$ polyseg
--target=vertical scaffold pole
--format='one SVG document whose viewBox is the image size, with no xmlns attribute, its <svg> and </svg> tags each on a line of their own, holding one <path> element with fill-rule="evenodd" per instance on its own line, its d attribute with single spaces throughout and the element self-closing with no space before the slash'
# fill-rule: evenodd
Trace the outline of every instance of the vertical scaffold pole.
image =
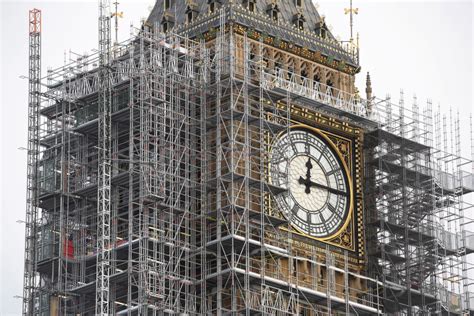
<svg viewBox="0 0 474 316">
<path fill-rule="evenodd" d="M 34 299 L 37 280 L 36 275 L 36 234 L 38 183 L 37 180 L 37 165 L 39 150 L 39 109 L 41 100 L 40 95 L 41 61 L 41 10 L 37 9 L 33 9 L 29 11 L 29 74 L 28 78 L 29 86 L 28 109 L 28 132 L 27 155 L 27 189 L 25 229 L 25 249 L 24 272 L 23 295 L 23 302 L 22 311 L 23 315 L 34 315 Z"/>
<path fill-rule="evenodd" d="M 112 95 L 110 63 L 111 59 L 111 45 L 110 18 L 111 20 L 110 0 L 99 0 L 99 80 L 98 103 L 98 195 L 97 218 L 97 264 L 96 301 L 96 315 L 109 315 L 109 291 L 111 244 L 110 238 L 111 228 L 110 229 L 111 221 L 111 158 L 111 115 Z"/>
<path fill-rule="evenodd" d="M 474 126 L 474 122 L 472 114 L 470 114 L 470 126 L 471 150 L 471 162 L 472 174 L 474 174 Z"/>
</svg>

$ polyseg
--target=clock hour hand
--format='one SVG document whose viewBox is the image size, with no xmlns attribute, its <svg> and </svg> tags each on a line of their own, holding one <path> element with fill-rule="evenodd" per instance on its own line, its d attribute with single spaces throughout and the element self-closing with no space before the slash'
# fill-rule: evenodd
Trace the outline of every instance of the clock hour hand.
<svg viewBox="0 0 474 316">
<path fill-rule="evenodd" d="M 300 176 L 299 180 L 298 178 L 298 183 L 304 185 L 305 185 L 305 193 L 308 194 L 310 193 L 310 183 L 309 185 L 310 180 L 309 178 L 305 179 L 304 178 Z"/>
<path fill-rule="evenodd" d="M 308 194 L 310 193 L 310 185 L 307 183 L 310 182 L 311 174 L 311 170 L 313 167 L 312 162 L 311 164 L 311 159 L 312 158 L 308 157 L 308 160 L 305 165 L 307 169 L 306 174 L 306 179 L 303 179 L 300 175 L 299 182 L 299 183 L 305 185 L 305 193 Z"/>
</svg>

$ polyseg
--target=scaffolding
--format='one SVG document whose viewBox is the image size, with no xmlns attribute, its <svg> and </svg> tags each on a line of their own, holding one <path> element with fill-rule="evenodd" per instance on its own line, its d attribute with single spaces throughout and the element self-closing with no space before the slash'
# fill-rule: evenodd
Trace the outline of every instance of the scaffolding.
<svg viewBox="0 0 474 316">
<path fill-rule="evenodd" d="M 456 315 L 468 313 L 471 308 L 469 294 L 468 264 L 466 256 L 474 251 L 471 232 L 464 230 L 465 210 L 470 209 L 474 206 L 463 199 L 463 195 L 474 192 L 473 174 L 461 167 L 471 165 L 472 161 L 460 157 L 459 117 L 455 122 L 456 130 L 455 135 L 446 130 L 446 117 L 443 118 L 443 128 L 440 124 L 440 113 L 433 114 L 432 105 L 429 100 L 421 113 L 415 96 L 411 109 L 406 108 L 402 91 L 399 105 L 392 104 L 389 97 L 383 102 L 383 111 L 378 111 L 379 127 L 366 134 L 366 206 L 368 245 L 371 261 L 369 270 L 374 275 L 378 275 L 383 283 L 383 299 L 388 302 L 386 312 L 403 312 L 407 315 L 447 314 Z M 451 145 L 456 140 L 457 154 L 450 154 L 446 145 L 451 134 Z M 441 147 L 441 135 L 445 145 L 444 151 L 433 149 L 433 135 L 436 139 L 437 147 Z"/>
<path fill-rule="evenodd" d="M 27 157 L 27 187 L 25 229 L 25 259 L 23 289 L 23 301 L 22 310 L 23 314 L 32 314 L 36 294 L 35 291 L 37 285 L 36 262 L 36 249 L 35 236 L 37 235 L 36 226 L 38 215 L 38 173 L 39 139 L 39 111 L 41 99 L 39 93 L 40 93 L 41 63 L 41 11 L 37 9 L 29 10 L 29 59 L 28 114 L 28 134 Z"/>
<path fill-rule="evenodd" d="M 96 293 L 96 304 L 95 313 L 98 315 L 109 315 L 111 260 L 111 179 L 112 173 L 111 158 L 112 124 L 111 120 L 112 92 L 112 88 L 110 80 L 111 44 L 110 16 L 111 18 L 110 1 L 106 0 L 99 1 L 99 68 L 98 107 L 98 151 L 97 216 L 97 259 L 96 268 L 97 272 Z"/>
<path fill-rule="evenodd" d="M 110 5 L 101 1 L 99 51 L 48 72 L 41 82 L 44 92 L 40 92 L 38 34 L 30 32 L 30 68 L 29 139 L 27 224 L 24 315 L 73 314 L 161 315 L 168 314 L 199 315 L 255 314 L 274 315 L 392 315 L 462 314 L 474 308 L 470 303 L 467 255 L 474 251 L 474 234 L 463 229 L 470 222 L 463 212 L 472 207 L 462 196 L 474 191 L 473 172 L 463 169 L 473 162 L 460 157 L 459 121 L 456 117 L 453 140 L 449 140 L 456 154 L 448 154 L 448 136 L 435 136 L 436 148 L 444 140 L 446 150 L 433 150 L 433 135 L 448 128 L 444 116 L 442 129 L 439 114 L 434 115 L 430 103 L 421 113 L 416 101 L 409 111 L 402 102 L 396 106 L 389 100 L 366 99 L 319 82 L 264 43 L 236 31 L 231 12 L 224 7 L 199 22 L 215 26 L 216 37 L 209 40 L 190 39 L 183 33 L 163 32 L 158 24 L 132 28 L 131 39 L 110 47 Z M 361 270 L 354 269 L 350 253 L 319 242 L 304 245 L 291 231 L 291 218 L 285 218 L 277 209 L 277 199 L 288 192 L 288 184 L 274 184 L 270 177 L 271 146 L 281 134 L 289 131 L 296 108 L 312 110 L 364 129 L 365 137 L 365 232 L 368 266 Z"/>
</svg>

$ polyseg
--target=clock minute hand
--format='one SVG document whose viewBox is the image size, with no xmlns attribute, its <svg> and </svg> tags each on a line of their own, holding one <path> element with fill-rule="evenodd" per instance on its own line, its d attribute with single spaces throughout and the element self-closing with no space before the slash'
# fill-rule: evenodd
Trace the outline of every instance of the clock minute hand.
<svg viewBox="0 0 474 316">
<path fill-rule="evenodd" d="M 332 188 L 328 186 L 317 183 L 316 182 L 308 181 L 309 186 L 312 186 L 320 188 L 325 189 L 329 192 L 340 195 L 344 195 L 346 196 L 349 194 L 346 192 L 342 191 Z"/>
<path fill-rule="evenodd" d="M 312 158 L 308 157 L 308 160 L 305 165 L 307 168 L 306 177 L 308 181 L 311 177 L 311 170 L 313 167 L 312 162 L 311 164 L 311 159 Z"/>
</svg>

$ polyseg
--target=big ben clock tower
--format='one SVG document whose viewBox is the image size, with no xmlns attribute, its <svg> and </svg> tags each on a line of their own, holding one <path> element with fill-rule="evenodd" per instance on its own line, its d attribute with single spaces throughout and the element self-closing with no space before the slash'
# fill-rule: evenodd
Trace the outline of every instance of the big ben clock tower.
<svg viewBox="0 0 474 316">
<path fill-rule="evenodd" d="M 202 223 L 203 245 L 208 251 L 202 263 L 207 268 L 207 276 L 203 281 L 202 294 L 208 304 L 207 314 L 262 314 L 314 315 L 347 312 L 370 313 L 380 311 L 371 296 L 378 289 L 367 275 L 363 221 L 362 160 L 363 129 L 361 124 L 352 118 L 367 115 L 365 107 L 355 97 L 355 74 L 359 71 L 357 47 L 337 42 L 310 0 L 272 1 L 214 1 L 158 2 L 147 23 L 160 24 L 163 29 L 174 29 L 194 40 L 203 42 L 210 50 L 208 89 L 202 119 L 207 121 L 201 144 L 206 150 L 205 166 L 199 175 L 207 184 L 203 190 L 203 211 L 207 219 Z"/>
<path fill-rule="evenodd" d="M 362 158 L 363 128 L 359 121 L 350 118 L 367 115 L 366 108 L 355 97 L 354 75 L 359 71 L 357 48 L 335 40 L 323 19 L 309 0 L 275 1 L 250 1 L 189 1 L 182 3 L 157 5 L 147 23 L 161 23 L 162 27 L 179 29 L 181 33 L 204 43 L 210 50 L 210 74 L 205 116 L 207 127 L 202 140 L 206 148 L 206 166 L 201 175 L 208 183 L 205 189 L 205 221 L 202 232 L 206 235 L 204 246 L 209 252 L 204 260 L 211 272 L 203 282 L 207 302 L 213 302 L 208 312 L 219 314 L 245 314 L 249 313 L 305 315 L 336 314 L 342 312 L 372 313 L 380 310 L 372 298 L 372 292 L 378 289 L 367 275 L 363 221 Z M 180 14 L 184 11 L 189 13 L 183 21 Z"/>
<path fill-rule="evenodd" d="M 369 76 L 365 99 L 358 94 L 354 80 L 360 69 L 357 45 L 337 41 L 310 0 L 157 0 L 149 17 L 126 42 L 111 45 L 110 18 L 121 14 L 111 12 L 111 1 L 100 0 L 99 51 L 40 77 L 41 14 L 37 9 L 30 11 L 30 85 L 28 139 L 28 180 L 23 307 L 25 315 L 334 315 L 466 315 L 470 309 L 467 255 L 474 252 L 474 234 L 464 231 L 464 210 L 473 208 L 462 201 L 462 195 L 474 192 L 473 175 L 464 169 L 471 161 L 433 148 L 435 125 L 440 130 L 441 118 L 433 114 L 430 102 L 422 110 L 416 102 L 411 109 L 388 100 L 374 100 Z M 456 138 L 460 138 L 459 123 L 455 123 Z M 457 153 L 462 146 L 456 141 Z"/>
</svg>

